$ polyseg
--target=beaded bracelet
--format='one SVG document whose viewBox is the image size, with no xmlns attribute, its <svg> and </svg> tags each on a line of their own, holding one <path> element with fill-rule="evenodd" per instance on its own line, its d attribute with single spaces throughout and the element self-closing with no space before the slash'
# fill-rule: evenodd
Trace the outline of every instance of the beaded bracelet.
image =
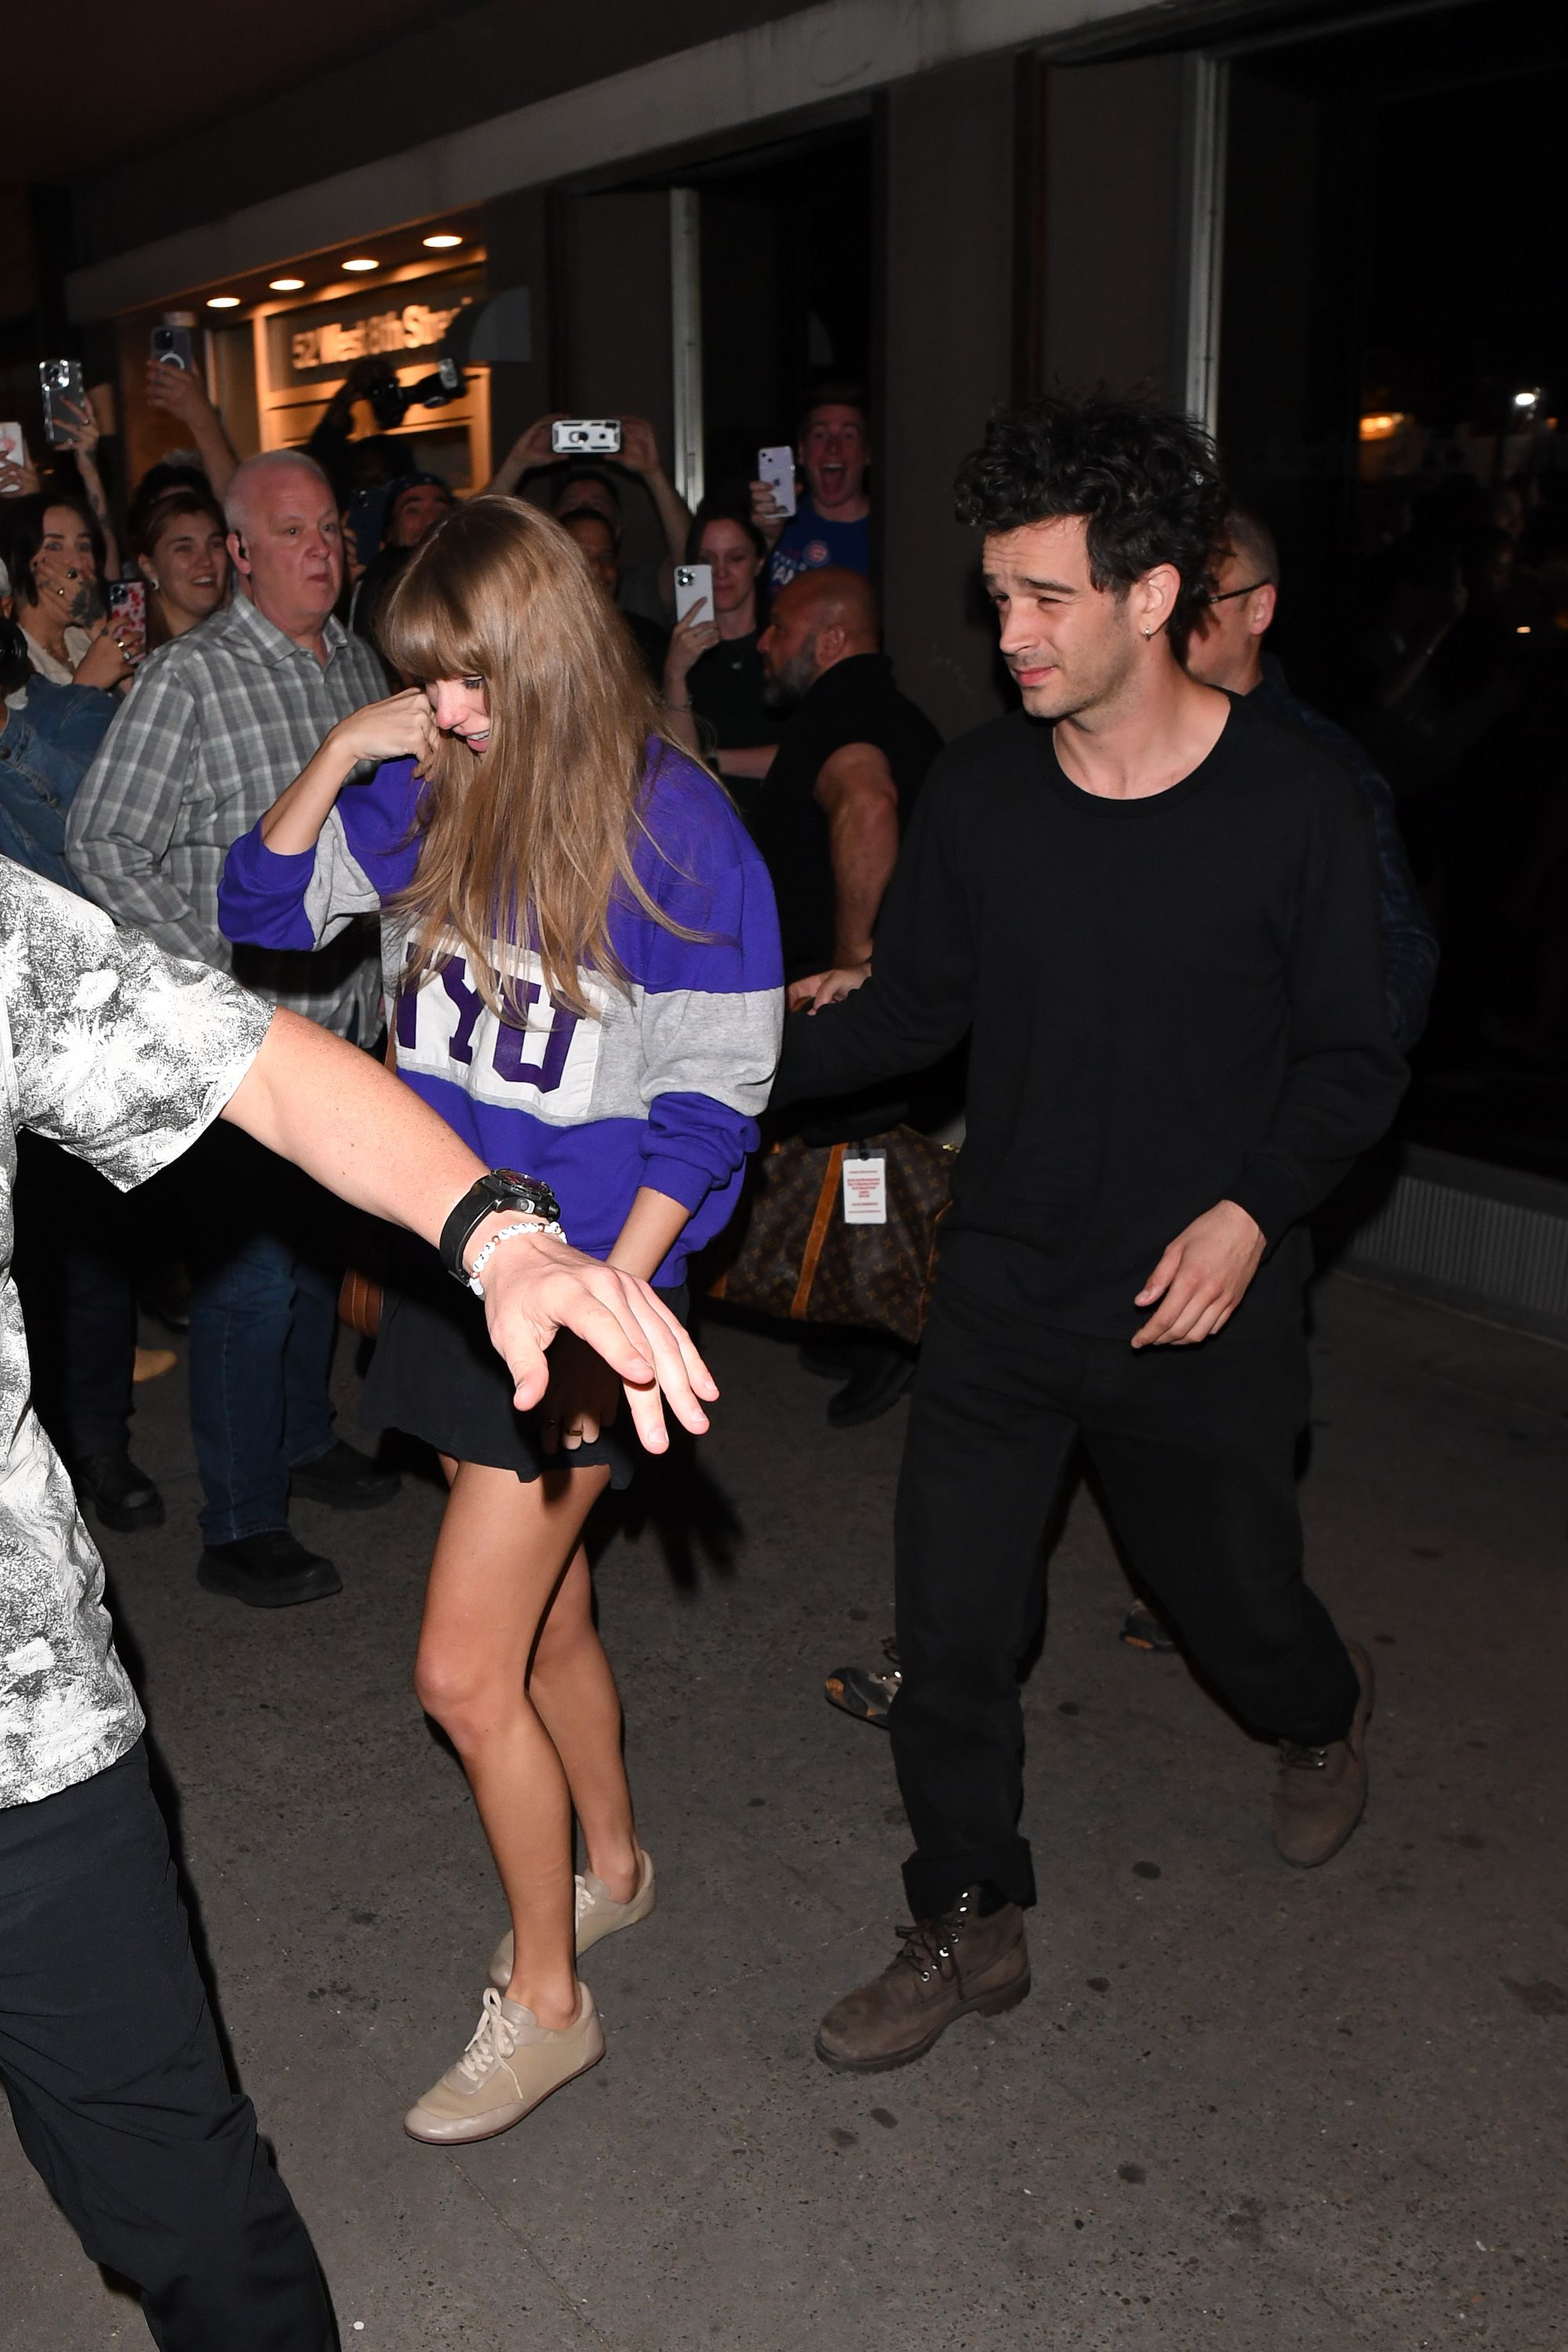
<svg viewBox="0 0 1568 2352">
<path fill-rule="evenodd" d="M 501 1243 L 517 1236 L 529 1234 L 544 1235 L 564 1243 L 567 1237 L 559 1221 L 547 1223 L 532 1220 L 513 1223 L 500 1228 L 486 1242 L 478 1254 L 468 1273 L 467 1285 L 474 1294 L 482 1299 L 486 1295 L 479 1274 Z"/>
</svg>

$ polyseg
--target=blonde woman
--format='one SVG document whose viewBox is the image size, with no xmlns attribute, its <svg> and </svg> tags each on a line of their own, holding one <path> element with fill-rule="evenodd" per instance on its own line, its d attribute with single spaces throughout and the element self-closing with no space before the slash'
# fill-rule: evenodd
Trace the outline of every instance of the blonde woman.
<svg viewBox="0 0 1568 2352">
<path fill-rule="evenodd" d="M 306 950 L 333 937 L 355 914 L 383 910 L 399 1074 L 487 1160 L 549 1188 L 574 1244 L 679 1295 L 687 1255 L 722 1227 L 734 1203 L 776 1058 L 783 1005 L 777 924 L 766 873 L 724 793 L 703 769 L 656 734 L 658 705 L 629 638 L 568 534 L 521 501 L 485 495 L 459 509 L 420 546 L 384 608 L 388 658 L 421 686 L 348 718 L 227 860 L 219 908 L 229 938 Z M 422 1702 L 455 1743 L 477 1800 L 512 1918 L 468 2049 L 405 2119 L 413 2137 L 446 2145 L 501 2132 L 603 2053 L 603 2036 L 574 1956 L 652 1909 L 654 1868 L 638 1842 L 621 1754 L 620 1702 L 595 1627 L 582 1526 L 595 1497 L 629 1476 L 632 1453 L 615 1423 L 616 1391 L 585 1349 L 558 1342 L 544 1404 L 521 1415 L 485 1348 L 482 1308 L 426 1254 L 409 1262 L 385 1318 L 365 1397 L 368 1417 L 427 1440 L 440 1454 L 451 1488 L 432 1566 L 415 1680 Z M 574 1812 L 588 1865 L 574 1883 Z"/>
</svg>

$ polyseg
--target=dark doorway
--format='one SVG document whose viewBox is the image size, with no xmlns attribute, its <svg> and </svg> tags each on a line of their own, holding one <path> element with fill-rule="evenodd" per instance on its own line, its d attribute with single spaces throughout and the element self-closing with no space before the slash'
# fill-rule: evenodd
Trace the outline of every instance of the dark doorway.
<svg viewBox="0 0 1568 2352">
<path fill-rule="evenodd" d="M 1232 64 L 1219 436 L 1232 478 L 1274 525 L 1283 551 L 1279 648 L 1298 688 L 1356 731 L 1394 784 L 1406 843 L 1442 940 L 1443 968 L 1403 1122 L 1407 1136 L 1464 1153 L 1568 1177 L 1568 307 L 1561 258 L 1559 128 L 1568 103 L 1568 15 L 1556 0 L 1526 0 L 1508 12 L 1506 38 L 1490 5 L 1447 7 L 1368 30 L 1237 55 Z"/>
<path fill-rule="evenodd" d="M 856 124 L 797 146 L 789 154 L 732 159 L 695 181 L 700 190 L 706 450 L 709 485 L 751 478 L 759 445 L 794 441 L 798 411 L 811 385 L 828 380 L 865 384 L 868 370 L 872 286 L 871 159 L 869 124 Z"/>
</svg>

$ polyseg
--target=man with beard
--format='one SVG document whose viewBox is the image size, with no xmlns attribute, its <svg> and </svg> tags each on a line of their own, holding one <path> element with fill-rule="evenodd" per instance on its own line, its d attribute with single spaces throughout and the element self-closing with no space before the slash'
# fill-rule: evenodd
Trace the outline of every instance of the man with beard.
<svg viewBox="0 0 1568 2352">
<path fill-rule="evenodd" d="M 1036 1890 L 1021 1816 L 1023 1736 L 1017 1671 L 1044 1611 L 1044 1533 L 1080 1439 L 1121 1537 L 1197 1665 L 1239 1717 L 1279 1744 L 1272 1833 L 1282 1861 L 1322 1864 L 1351 1837 L 1364 1808 L 1372 1668 L 1305 1582 L 1293 1456 L 1310 1398 L 1301 1293 L 1310 1261 L 1304 1218 L 1387 1125 L 1405 1080 L 1384 1001 L 1372 845 L 1354 782 L 1330 755 L 1183 668 L 1226 513 L 1211 445 L 1190 419 L 1103 398 L 1049 398 L 994 420 L 959 477 L 960 518 L 984 531 L 984 576 L 1024 709 L 952 746 L 928 782 L 878 930 L 875 974 L 844 1003 L 787 1025 L 779 1097 L 816 1097 L 923 1067 L 970 1034 L 967 1126 L 910 1418 L 896 1517 L 896 1624 L 903 1679 L 889 1723 L 914 1848 L 903 1873 L 913 1927 L 890 1967 L 827 2011 L 816 2047 L 833 2068 L 867 2073 L 918 2060 L 958 2017 L 1009 2009 L 1030 1990 L 1023 1914 Z"/>
<path fill-rule="evenodd" d="M 833 1003 L 868 972 L 876 921 L 914 797 L 942 740 L 923 713 L 896 688 L 890 662 L 881 652 L 875 592 L 859 572 L 831 567 L 801 573 L 778 593 L 759 646 L 769 707 L 790 712 L 779 748 L 766 777 L 729 781 L 769 869 L 778 904 L 789 1006 Z M 856 1426 L 886 1412 L 910 1386 L 913 1352 L 886 1333 L 817 1333 L 801 1349 L 805 1368 L 843 1384 L 828 1402 L 827 1418 L 836 1428 Z M 859 1139 L 896 1125 L 905 1106 L 882 1087 L 829 1110 L 826 1123 L 808 1118 L 801 1129 L 813 1143 Z"/>
</svg>

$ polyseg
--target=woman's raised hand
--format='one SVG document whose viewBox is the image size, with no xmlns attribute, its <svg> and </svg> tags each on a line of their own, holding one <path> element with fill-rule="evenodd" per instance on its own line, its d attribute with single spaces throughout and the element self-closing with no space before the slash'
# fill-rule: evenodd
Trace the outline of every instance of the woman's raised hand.
<svg viewBox="0 0 1568 2352">
<path fill-rule="evenodd" d="M 721 642 L 716 621 L 705 616 L 709 599 L 703 598 L 672 630 L 665 667 L 665 684 L 667 695 L 682 685 L 694 663 Z"/>
<path fill-rule="evenodd" d="M 381 762 L 413 758 L 417 774 L 425 776 L 440 738 L 424 689 L 411 688 L 365 707 L 338 723 L 331 732 L 336 745 L 355 764 L 361 761 Z"/>
</svg>

